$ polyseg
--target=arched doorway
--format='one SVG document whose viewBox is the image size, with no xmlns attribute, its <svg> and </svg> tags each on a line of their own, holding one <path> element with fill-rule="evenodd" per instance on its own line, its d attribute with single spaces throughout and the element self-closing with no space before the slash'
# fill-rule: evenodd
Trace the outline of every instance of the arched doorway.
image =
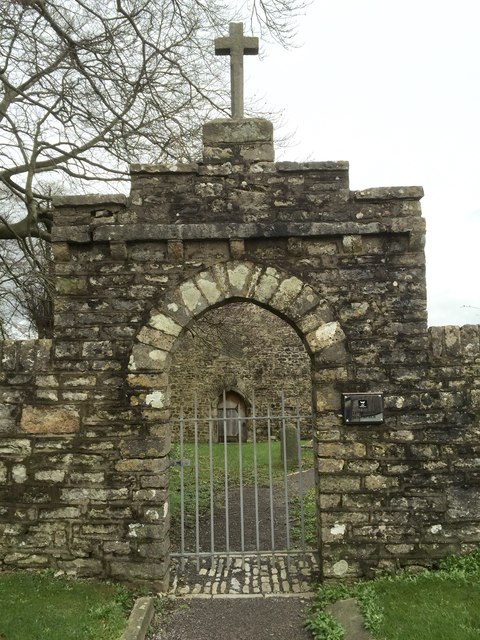
<svg viewBox="0 0 480 640">
<path fill-rule="evenodd" d="M 171 469 L 170 500 L 172 511 L 172 555 L 185 566 L 192 558 L 196 564 L 196 580 L 202 570 L 208 574 L 227 558 L 238 563 L 242 578 L 241 589 L 247 588 L 244 567 L 253 561 L 268 566 L 267 570 L 285 574 L 288 561 L 296 566 L 297 560 L 312 565 L 317 551 L 315 508 L 309 510 L 311 521 L 307 522 L 305 501 L 315 502 L 314 490 L 313 423 L 311 412 L 311 362 L 302 340 L 287 322 L 266 309 L 247 301 L 234 301 L 209 311 L 190 325 L 177 342 L 170 367 L 171 394 L 176 458 Z M 286 592 L 290 587 L 287 576 L 284 581 Z"/>
<path fill-rule="evenodd" d="M 248 431 L 246 418 L 247 416 L 247 404 L 245 398 L 240 394 L 232 390 L 227 390 L 219 398 L 217 404 L 217 442 L 240 442 L 247 442 L 248 436 Z"/>
<path fill-rule="evenodd" d="M 216 264 L 186 279 L 163 293 L 138 334 L 130 355 L 128 382 L 133 391 L 129 404 L 141 408 L 144 421 L 165 438 L 165 451 L 171 435 L 178 433 L 179 423 L 175 416 L 175 389 L 172 363 L 184 336 L 188 334 L 193 323 L 197 322 L 208 311 L 239 302 L 249 302 L 268 311 L 298 336 L 310 361 L 309 371 L 312 388 L 308 406 L 309 410 L 308 421 L 314 416 L 314 431 L 325 430 L 325 424 L 332 420 L 336 423 L 339 404 L 336 380 L 346 379 L 348 356 L 345 344 L 345 335 L 329 304 L 316 293 L 310 285 L 280 269 L 247 261 L 229 261 Z M 176 533 L 174 522 L 169 516 L 173 509 L 173 502 L 178 495 L 172 482 L 172 472 L 186 470 L 188 461 L 178 454 L 178 449 L 171 452 L 170 461 L 161 458 L 148 466 L 157 466 L 160 474 L 156 486 L 167 487 L 170 474 L 170 486 L 163 506 L 164 520 L 160 529 L 167 532 L 170 524 L 170 537 Z M 197 396 L 200 403 L 206 397 L 209 408 L 222 390 L 229 387 L 244 391 L 234 380 L 227 385 L 224 380 L 212 397 L 199 392 Z M 277 405 L 281 422 L 287 418 L 284 409 L 290 409 L 290 404 L 283 394 Z M 192 413 L 181 418 L 184 425 L 195 423 L 195 413 L 200 407 L 195 404 Z M 276 407 L 268 407 L 259 413 L 268 427 L 269 413 Z M 187 378 L 195 370 L 190 366 L 182 370 L 182 376 Z M 203 420 L 207 433 L 213 420 L 211 416 Z M 319 509 L 319 494 L 314 499 L 313 510 Z M 208 378 L 203 370 L 196 380 L 203 381 Z M 327 366 L 331 372 L 326 376 L 320 372 Z M 314 442 L 313 450 L 316 463 L 318 452 Z M 264 369 L 268 372 L 272 368 L 269 361 Z M 319 551 L 319 544 L 315 542 L 315 551 Z M 314 476 L 318 480 L 318 468 Z M 158 508 L 153 515 L 158 517 Z M 151 517 L 148 509 L 145 516 Z"/>
</svg>

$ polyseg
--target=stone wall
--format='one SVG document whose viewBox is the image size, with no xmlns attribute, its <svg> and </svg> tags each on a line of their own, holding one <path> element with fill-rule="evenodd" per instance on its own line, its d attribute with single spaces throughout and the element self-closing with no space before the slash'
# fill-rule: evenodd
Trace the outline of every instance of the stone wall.
<svg viewBox="0 0 480 640">
<path fill-rule="evenodd" d="M 389 379 L 402 387 L 401 393 L 387 392 L 385 396 L 385 424 L 352 430 L 342 425 L 320 433 L 319 466 L 321 492 L 319 496 L 326 575 L 331 577 L 365 575 L 406 566 L 433 566 L 448 553 L 472 551 L 480 542 L 479 460 L 480 410 L 478 396 L 480 385 L 480 326 L 451 327 L 431 327 L 425 337 L 425 349 L 418 359 L 396 364 L 390 370 Z M 376 388 L 386 390 L 391 386 L 383 380 Z"/>
<path fill-rule="evenodd" d="M 213 309 L 227 309 L 233 303 L 254 303 L 296 333 L 310 367 L 304 393 L 311 384 L 315 434 L 322 575 L 327 578 L 363 575 L 394 566 L 433 564 L 448 551 L 466 549 L 478 542 L 480 518 L 478 499 L 479 373 L 479 327 L 427 329 L 423 217 L 419 202 L 423 192 L 417 186 L 349 191 L 347 163 L 273 163 L 271 155 L 271 129 L 263 121 L 224 122 L 205 127 L 205 163 L 175 167 L 133 165 L 131 196 L 60 197 L 55 204 L 53 245 L 56 285 L 54 340 L 2 345 L 2 371 L 0 381 L 0 568 L 48 566 L 67 572 L 146 582 L 162 590 L 168 581 L 169 549 L 168 458 L 179 387 L 186 361 L 179 356 L 192 328 Z M 384 392 L 385 422 L 379 425 L 344 426 L 340 413 L 341 392 Z M 217 373 L 212 374 L 217 389 L 223 383 Z M 269 360 L 261 352 L 255 367 Z M 236 381 L 245 374 L 237 368 Z M 184 383 L 193 385 L 188 372 Z"/>
</svg>

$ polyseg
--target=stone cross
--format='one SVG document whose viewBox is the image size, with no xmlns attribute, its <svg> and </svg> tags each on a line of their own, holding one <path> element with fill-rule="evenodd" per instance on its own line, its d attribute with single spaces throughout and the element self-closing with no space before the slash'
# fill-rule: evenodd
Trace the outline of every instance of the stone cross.
<svg viewBox="0 0 480 640">
<path fill-rule="evenodd" d="M 244 117 L 243 90 L 244 86 L 243 63 L 243 55 L 256 55 L 259 51 L 258 37 L 247 37 L 243 35 L 243 23 L 229 23 L 229 37 L 220 37 L 215 39 L 215 55 L 230 55 L 231 87 L 231 106 L 233 119 L 240 119 Z"/>
</svg>

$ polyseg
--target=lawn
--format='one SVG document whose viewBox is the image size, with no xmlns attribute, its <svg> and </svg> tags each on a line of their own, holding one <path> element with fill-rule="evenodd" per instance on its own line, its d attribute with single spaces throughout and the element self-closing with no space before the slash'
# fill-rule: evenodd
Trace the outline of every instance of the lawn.
<svg viewBox="0 0 480 640">
<path fill-rule="evenodd" d="M 316 640 L 341 640 L 344 636 L 342 628 L 325 611 L 326 605 L 341 598 L 357 597 L 367 625 L 375 640 L 478 640 L 480 636 L 480 549 L 468 556 L 448 558 L 437 571 L 426 571 L 416 574 L 402 572 L 397 575 L 382 577 L 370 582 L 360 582 L 353 585 L 321 586 L 308 614 L 307 625 Z"/>
<path fill-rule="evenodd" d="M 118 640 L 125 629 L 130 611 L 133 604 L 133 598 L 123 586 L 100 582 L 86 581 L 63 578 L 56 578 L 49 572 L 34 573 L 28 572 L 0 573 L 0 640 Z"/>
</svg>

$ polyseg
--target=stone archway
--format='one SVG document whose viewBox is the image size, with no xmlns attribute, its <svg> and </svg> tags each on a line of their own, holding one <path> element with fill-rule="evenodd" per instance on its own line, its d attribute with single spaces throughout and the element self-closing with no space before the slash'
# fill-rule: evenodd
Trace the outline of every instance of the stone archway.
<svg viewBox="0 0 480 640">
<path fill-rule="evenodd" d="M 209 309 L 232 300 L 250 301 L 263 306 L 289 323 L 301 337 L 309 354 L 315 359 L 315 366 L 328 365 L 344 365 L 346 361 L 345 335 L 328 302 L 320 298 L 313 288 L 298 278 L 276 268 L 257 265 L 251 262 L 233 261 L 216 265 L 184 281 L 173 291 L 168 292 L 150 315 L 146 323 L 138 333 L 129 361 L 129 382 L 137 394 L 138 404 L 146 405 L 155 409 L 167 409 L 169 405 L 168 392 L 168 377 L 157 377 L 155 390 L 143 387 L 137 373 L 142 372 L 167 373 L 171 354 L 178 337 L 188 324 Z M 314 384 L 315 408 L 320 411 L 330 409 L 328 400 L 331 396 L 333 382 L 321 383 Z"/>
<path fill-rule="evenodd" d="M 165 293 L 150 314 L 147 321 L 138 334 L 130 356 L 128 380 L 131 390 L 131 404 L 142 410 L 145 422 L 158 425 L 149 431 L 162 436 L 164 442 L 170 440 L 170 423 L 169 370 L 172 354 L 181 335 L 192 322 L 210 309 L 236 301 L 252 302 L 265 308 L 289 323 L 301 338 L 312 363 L 312 380 L 313 412 L 318 427 L 323 417 L 338 412 L 337 380 L 346 378 L 347 352 L 345 346 L 345 335 L 329 304 L 318 295 L 312 287 L 296 277 L 275 267 L 260 265 L 245 261 L 232 261 L 215 265 L 183 281 L 175 288 Z M 168 487 L 168 459 L 163 458 L 157 472 L 164 477 L 159 483 Z M 164 514 L 168 525 L 168 495 L 165 494 Z M 330 370 L 329 375 L 319 374 L 326 367 Z M 165 448 L 160 455 L 165 455 Z"/>
</svg>

